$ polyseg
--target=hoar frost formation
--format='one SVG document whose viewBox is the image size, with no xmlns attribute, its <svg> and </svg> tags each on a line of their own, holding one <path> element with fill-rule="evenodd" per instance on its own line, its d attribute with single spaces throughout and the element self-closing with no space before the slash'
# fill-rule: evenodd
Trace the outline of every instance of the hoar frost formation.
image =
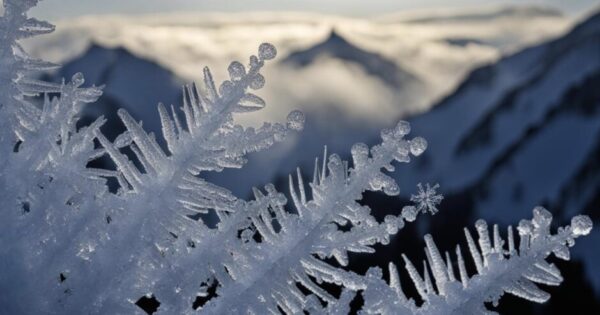
<svg viewBox="0 0 600 315">
<path fill-rule="evenodd" d="M 205 68 L 203 84 L 184 86 L 182 107 L 158 105 L 166 149 L 124 110 L 118 113 L 127 130 L 112 142 L 99 131 L 105 121 L 102 117 L 87 126 L 77 126 L 79 111 L 101 97 L 101 87 L 83 87 L 84 75 L 76 74 L 70 81 L 57 84 L 32 79 L 31 72 L 53 69 L 56 65 L 32 58 L 19 46 L 18 40 L 54 31 L 53 25 L 25 16 L 38 0 L 4 0 L 5 13 L 0 19 L 0 206 L 2 217 L 0 221 L 0 309 L 9 314 L 128 314 L 144 312 L 134 304 L 142 296 L 154 296 L 160 301 L 159 314 L 205 313 L 210 314 L 348 313 L 355 296 L 362 296 L 361 314 L 487 314 L 486 302 L 497 303 L 504 291 L 535 302 L 545 302 L 550 298 L 537 284 L 558 285 L 563 281 L 559 270 L 545 259 L 551 254 L 566 260 L 576 237 L 588 234 L 593 226 L 588 216 L 575 216 L 569 225 L 550 232 L 552 214 L 540 207 L 534 209 L 532 220 L 522 220 L 516 229 L 509 227 L 505 234 L 481 220 L 475 223 L 477 239 L 465 228 L 466 246 L 442 253 L 430 235 L 425 236 L 426 259 L 421 267 L 404 255 L 405 268 L 420 296 L 411 298 L 404 294 L 396 265 L 390 264 L 386 277 L 376 266 L 363 275 L 347 270 L 349 253 L 373 253 L 375 244 L 387 244 L 395 233 L 422 213 L 435 213 L 442 197 L 436 193 L 437 186 L 422 186 L 397 216 L 389 215 L 379 223 L 368 206 L 359 203 L 365 191 L 379 191 L 392 197 L 400 193 L 397 183 L 385 173 L 394 171 L 393 163 L 406 163 L 426 150 L 427 142 L 421 138 L 405 139 L 411 128 L 405 121 L 381 132 L 381 142 L 373 147 L 358 143 L 351 148 L 352 164 L 333 154 L 316 161 L 312 179 L 308 183 L 300 171 L 288 178 L 291 202 L 271 184 L 254 190 L 255 200 L 243 201 L 225 189 L 203 179 L 203 173 L 243 167 L 248 153 L 264 150 L 303 128 L 304 116 L 296 111 L 290 113 L 285 124 L 265 123 L 258 129 L 234 125 L 233 114 L 260 110 L 266 103 L 250 91 L 261 89 L 266 81 L 259 71 L 277 52 L 271 44 L 261 44 L 257 56 L 251 56 L 247 67 L 236 61 L 229 66 L 230 79 L 216 86 L 209 70 Z M 111 159 L 114 169 L 92 168 L 89 163 L 98 159 Z M 477 273 L 468 274 L 465 259 L 472 259 Z M 118 191 L 109 191 L 108 180 L 118 183 Z M 338 287 L 339 295 L 325 289 L 324 285 Z"/>
</svg>

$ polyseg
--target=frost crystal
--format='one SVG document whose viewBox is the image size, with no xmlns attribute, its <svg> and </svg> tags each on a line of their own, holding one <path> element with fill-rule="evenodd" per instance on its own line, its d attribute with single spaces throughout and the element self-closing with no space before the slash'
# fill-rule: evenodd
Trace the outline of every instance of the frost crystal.
<svg viewBox="0 0 600 315">
<path fill-rule="evenodd" d="M 571 226 L 575 235 L 582 236 L 588 235 L 591 231 L 593 226 L 592 220 L 587 216 L 580 215 L 573 217 L 573 218 L 571 222 Z"/>
<path fill-rule="evenodd" d="M 427 183 L 425 190 L 420 182 L 418 185 L 418 191 L 416 195 L 412 195 L 410 200 L 416 204 L 417 211 L 425 213 L 425 212 L 429 212 L 432 214 L 438 213 L 437 205 L 439 205 L 443 199 L 442 195 L 437 194 L 437 190 L 439 187 L 438 183 L 432 187 Z"/>
<path fill-rule="evenodd" d="M 259 46 L 259 58 L 260 58 L 264 60 L 270 60 L 275 58 L 277 54 L 277 51 L 275 47 L 271 44 L 267 43 L 264 43 Z"/>
<path fill-rule="evenodd" d="M 578 233 L 581 223 L 589 233 L 591 220 L 583 215 L 575 217 L 570 227 L 560 228 L 556 234 L 549 233 L 551 221 L 546 210 L 538 206 L 534 211 L 533 219 L 523 224 L 533 228 L 520 230 L 521 239 L 517 252 L 512 227 L 507 228 L 507 242 L 501 238 L 498 226 L 494 225 L 492 243 L 487 223 L 482 220 L 477 221 L 476 228 L 479 239 L 479 248 L 475 244 L 469 231 L 465 229 L 469 251 L 476 267 L 476 274 L 471 276 L 467 273 L 461 247 L 456 247 L 456 264 L 452 263 L 449 252 L 442 254 L 429 234 L 425 237 L 427 261 L 422 276 L 410 260 L 404 255 L 405 266 L 418 292 L 424 303 L 418 307 L 413 299 L 407 299 L 399 283 L 396 265 L 390 264 L 390 277 L 389 284 L 382 280 L 381 271 L 371 269 L 365 277 L 367 284 L 363 294 L 365 301 L 363 312 L 371 314 L 490 314 L 483 303 L 492 302 L 495 306 L 504 292 L 538 303 L 543 303 L 550 298 L 549 294 L 538 288 L 535 283 L 551 286 L 558 286 L 563 279 L 557 267 L 545 260 L 551 252 L 564 251 L 568 252 L 568 247 L 573 245 L 573 239 L 583 235 Z M 561 260 L 566 257 L 557 255 Z M 455 270 L 458 266 L 458 278 Z"/>
<path fill-rule="evenodd" d="M 417 137 L 410 142 L 410 149 L 412 154 L 416 156 L 420 155 L 426 150 L 427 146 L 427 142 L 424 138 L 418 137 Z M 403 128 L 399 128 L 397 129 L 401 132 L 405 132 L 401 129 Z"/>
<path fill-rule="evenodd" d="M 412 222 L 416 219 L 418 212 L 419 212 L 415 206 L 404 206 L 402 210 L 402 217 L 406 220 L 410 222 Z"/>
<path fill-rule="evenodd" d="M 299 111 L 295 110 L 291 112 L 290 112 L 287 117 L 287 127 L 293 130 L 300 131 L 304 128 L 305 118 L 304 114 Z"/>
<path fill-rule="evenodd" d="M 574 217 L 570 226 L 550 234 L 551 214 L 543 208 L 535 208 L 533 221 L 523 220 L 517 227 L 521 240 L 517 249 L 511 227 L 504 242 L 496 225 L 490 239 L 487 222 L 477 221 L 478 244 L 466 229 L 467 245 L 478 274 L 469 277 L 460 246 L 456 248 L 458 277 L 448 251 L 442 255 L 431 236 L 425 236 L 427 262 L 422 272 L 404 255 L 406 269 L 424 303 L 419 306 L 404 294 L 396 266 L 389 264 L 389 282 L 384 281 L 382 270 L 373 267 L 364 275 L 347 270 L 352 253 L 374 253 L 377 244 L 388 244 L 392 236 L 423 212 L 435 213 L 443 197 L 436 192 L 438 186 L 418 186 L 418 193 L 410 199 L 416 204 L 404 206 L 400 215 L 388 215 L 379 221 L 361 201 L 364 192 L 373 191 L 396 197 L 401 190 L 389 173 L 396 163 L 406 163 L 426 150 L 427 142 L 421 138 L 406 139 L 411 125 L 403 121 L 381 132 L 381 142 L 375 146 L 358 143 L 351 148 L 352 163 L 326 151 L 322 161 L 316 161 L 312 180 L 307 181 L 300 170 L 289 176 L 289 198 L 270 184 L 255 190 L 253 200 L 242 200 L 226 189 L 204 179 L 207 173 L 245 166 L 247 153 L 262 151 L 304 127 L 305 117 L 300 111 L 290 112 L 285 123 L 265 123 L 257 129 L 234 124 L 234 116 L 263 109 L 267 102 L 250 90 L 262 89 L 266 82 L 260 71 L 278 53 L 272 44 L 262 44 L 246 63 L 232 62 L 228 68 L 229 79 L 217 85 L 209 68 L 204 68 L 202 83 L 183 86 L 181 107 L 158 105 L 165 147 L 124 109 L 117 113 L 127 130 L 111 141 L 99 130 L 106 120 L 102 117 L 84 127 L 77 123 L 82 109 L 102 95 L 100 87 L 84 87 L 84 75 L 79 73 L 59 84 L 32 79 L 32 72 L 51 69 L 57 66 L 28 56 L 17 41 L 54 31 L 53 25 L 25 16 L 38 0 L 4 0 L 4 15 L 0 17 L 0 210 L 0 262 L 0 309 L 7 314 L 132 314 L 140 311 L 134 303 L 142 297 L 159 299 L 158 314 L 228 314 L 347 314 L 357 294 L 362 294 L 365 302 L 360 314 L 463 314 L 486 313 L 483 302 L 497 302 L 503 291 L 537 302 L 547 301 L 548 295 L 533 284 L 557 285 L 563 280 L 557 268 L 544 260 L 550 253 L 567 260 L 575 238 L 589 234 L 593 224 L 587 216 Z M 89 165 L 99 159 L 112 162 L 114 167 L 94 168 Z M 116 191 L 108 190 L 107 181 L 112 181 Z"/>
</svg>

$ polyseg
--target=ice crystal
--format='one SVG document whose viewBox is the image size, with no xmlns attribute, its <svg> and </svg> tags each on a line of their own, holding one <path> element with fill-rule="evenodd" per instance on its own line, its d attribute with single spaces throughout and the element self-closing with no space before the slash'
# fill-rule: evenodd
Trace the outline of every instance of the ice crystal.
<svg viewBox="0 0 600 315">
<path fill-rule="evenodd" d="M 395 265 L 390 263 L 389 270 L 390 278 L 388 283 L 382 280 L 382 272 L 377 268 L 369 270 L 366 276 L 367 286 L 364 292 L 365 304 L 363 311 L 367 314 L 490 314 L 484 303 L 490 302 L 496 306 L 504 292 L 538 303 L 546 302 L 551 296 L 535 285 L 559 286 L 563 279 L 556 265 L 547 262 L 546 258 L 552 253 L 567 251 L 569 247 L 574 245 L 574 239 L 582 235 L 579 229 L 583 220 L 588 233 L 592 222 L 586 217 L 574 217 L 570 226 L 559 228 L 556 234 L 550 233 L 551 213 L 538 206 L 533 212 L 533 220 L 523 220 L 521 225 L 528 228 L 519 229 L 520 243 L 516 244 L 512 226 L 507 229 L 507 241 L 503 240 L 498 226 L 494 225 L 491 239 L 487 223 L 482 220 L 477 221 L 476 228 L 479 239 L 477 247 L 468 229 L 464 229 L 469 252 L 476 268 L 476 274 L 471 276 L 467 273 L 466 262 L 459 245 L 455 251 L 457 263 L 453 263 L 449 252 L 441 253 L 430 234 L 425 236 L 427 258 L 422 275 L 408 258 L 403 255 L 405 266 L 424 304 L 418 306 L 413 299 L 408 299 L 400 286 L 398 273 Z M 556 255 L 562 259 L 569 259 L 562 255 Z"/>
<path fill-rule="evenodd" d="M 398 215 L 387 215 L 380 221 L 362 201 L 363 192 L 374 191 L 397 197 L 401 189 L 389 173 L 396 163 L 406 163 L 424 152 L 428 143 L 420 137 L 408 139 L 410 124 L 403 121 L 381 132 L 381 142 L 373 146 L 357 143 L 350 149 L 351 164 L 336 154 L 325 153 L 322 161 L 316 161 L 312 180 L 307 181 L 299 168 L 289 179 L 288 197 L 271 184 L 255 190 L 253 200 L 242 200 L 228 190 L 204 179 L 207 173 L 245 166 L 247 153 L 264 150 L 304 127 L 305 117 L 300 111 L 290 112 L 285 123 L 265 123 L 258 129 L 236 125 L 233 116 L 263 109 L 267 102 L 250 90 L 259 90 L 267 83 L 260 70 L 278 54 L 273 44 L 262 43 L 246 64 L 235 61 L 228 66 L 229 79 L 217 85 L 208 67 L 204 69 L 202 83 L 183 86 L 182 107 L 158 105 L 165 148 L 161 147 L 155 135 L 144 131 L 142 124 L 123 109 L 117 113 L 127 130 L 111 141 L 102 132 L 103 116 L 85 127 L 78 125 L 81 108 L 95 102 L 102 94 L 101 87 L 85 86 L 83 73 L 57 84 L 34 79 L 33 72 L 49 70 L 57 66 L 29 56 L 18 43 L 22 39 L 52 32 L 53 25 L 27 17 L 26 13 L 38 0 L 5 0 L 0 23 L 0 204 L 2 215 L 0 222 L 0 309 L 7 314 L 129 314 L 140 312 L 138 301 L 152 301 L 159 314 L 223 313 L 246 314 L 310 313 L 347 314 L 356 295 L 362 294 L 365 302 L 361 313 L 406 314 L 465 314 L 485 312 L 483 302 L 496 302 L 504 291 L 541 303 L 549 297 L 533 283 L 557 285 L 562 279 L 556 267 L 543 259 L 550 253 L 567 260 L 575 238 L 589 234 L 593 224 L 587 216 L 576 216 L 570 225 L 550 234 L 551 215 L 543 208 L 535 208 L 533 221 L 522 220 L 517 229 L 522 239 L 517 250 L 511 227 L 504 242 L 496 225 L 490 240 L 487 222 L 476 222 L 479 249 L 466 229 L 467 244 L 478 274 L 469 277 L 460 247 L 456 247 L 458 278 L 448 252 L 443 257 L 430 235 L 425 237 L 427 260 L 422 275 L 405 255 L 405 266 L 424 304 L 419 306 L 403 293 L 396 266 L 389 265 L 390 282 L 383 281 L 382 271 L 374 267 L 364 275 L 348 270 L 351 254 L 375 252 L 376 244 L 389 244 L 391 237 L 422 213 L 435 214 L 443 196 L 437 194 L 438 185 L 421 187 Z M 89 163 L 99 159 L 111 160 L 115 168 L 92 168 Z M 117 182 L 117 192 L 108 190 L 107 180 Z"/>
<path fill-rule="evenodd" d="M 439 187 L 438 183 L 432 187 L 427 183 L 425 190 L 420 182 L 417 186 L 418 187 L 418 191 L 416 195 L 412 195 L 410 199 L 412 202 L 416 203 L 417 207 L 417 211 L 422 212 L 430 212 L 432 215 L 438 212 L 437 206 L 440 204 L 444 197 L 436 192 Z"/>
</svg>

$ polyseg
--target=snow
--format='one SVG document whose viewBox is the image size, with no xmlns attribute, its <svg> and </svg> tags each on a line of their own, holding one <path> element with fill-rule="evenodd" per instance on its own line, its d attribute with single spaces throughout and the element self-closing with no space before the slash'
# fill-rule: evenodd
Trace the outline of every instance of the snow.
<svg viewBox="0 0 600 315">
<path fill-rule="evenodd" d="M 422 137 L 407 137 L 412 128 L 406 120 L 380 132 L 381 141 L 377 145 L 355 144 L 351 150 L 353 164 L 325 151 L 322 162 L 315 161 L 313 178 L 307 185 L 300 169 L 289 180 L 291 201 L 272 184 L 252 189 L 254 198 L 243 199 L 205 175 L 219 176 L 223 170 L 247 167 L 247 154 L 264 151 L 305 128 L 306 117 L 299 111 L 290 111 L 283 123 L 265 122 L 255 128 L 236 124 L 235 116 L 263 110 L 268 103 L 254 91 L 264 87 L 263 67 L 278 54 L 274 45 L 263 42 L 245 64 L 234 61 L 226 67 L 229 77 L 217 81 L 208 67 L 203 68 L 200 83 L 183 85 L 181 107 L 158 104 L 158 125 L 149 124 L 162 135 L 146 130 L 136 114 L 134 94 L 142 94 L 144 103 L 154 101 L 146 89 L 170 89 L 173 76 L 120 50 L 110 52 L 93 46 L 91 54 L 98 54 L 101 64 L 87 63 L 96 79 L 109 81 L 105 94 L 133 108 L 115 111 L 125 130 L 110 140 L 100 127 L 107 121 L 102 117 L 78 127 L 80 114 L 101 96 L 102 88 L 84 87 L 85 79 L 80 72 L 60 84 L 31 78 L 33 71 L 45 70 L 54 66 L 32 58 L 17 45 L 20 39 L 52 32 L 53 25 L 25 17 L 27 11 L 38 3 L 34 0 L 5 0 L 5 15 L 0 18 L 0 64 L 0 128 L 0 208 L 3 212 L 0 222 L 0 289 L 0 307 L 7 313 L 127 314 L 140 312 L 135 303 L 141 296 L 159 298 L 158 314 L 195 314 L 190 303 L 200 297 L 207 299 L 200 311 L 210 314 L 235 313 L 347 313 L 355 295 L 364 292 L 364 312 L 407 312 L 417 314 L 458 314 L 486 312 L 485 302 L 497 303 L 504 291 L 540 304 L 550 297 L 534 284 L 559 285 L 562 279 L 557 267 L 545 261 L 552 251 L 559 258 L 566 259 L 575 238 L 589 234 L 593 224 L 588 217 L 579 216 L 553 234 L 550 230 L 552 215 L 541 207 L 534 208 L 532 221 L 521 220 L 518 230 L 521 240 L 517 251 L 511 228 L 505 243 L 495 225 L 492 243 L 486 221 L 476 221 L 479 248 L 466 228 L 468 248 L 477 268 L 477 275 L 467 275 L 463 256 L 457 247 L 460 281 L 455 277 L 449 253 L 442 255 L 431 235 L 425 236 L 426 247 L 423 276 L 404 254 L 405 267 L 424 302 L 419 307 L 402 292 L 396 266 L 390 265 L 390 286 L 382 278 L 382 271 L 372 267 L 365 276 L 348 270 L 350 253 L 376 253 L 376 244 L 389 245 L 390 238 L 420 213 L 435 213 L 443 197 L 437 193 L 438 185 L 420 185 L 411 205 L 404 206 L 400 215 L 388 215 L 380 222 L 361 201 L 366 190 L 397 197 L 401 188 L 391 175 L 396 166 L 424 154 L 429 143 Z M 89 163 L 100 158 L 112 161 L 112 168 L 92 168 Z M 335 295 L 324 288 L 325 284 L 337 287 L 343 294 Z M 27 96 L 43 95 L 40 107 Z M 274 165 L 267 165 L 257 172 L 274 172 Z M 109 191 L 108 180 L 116 182 L 117 191 Z M 562 117 L 566 127 L 574 128 L 566 115 Z M 580 123 L 579 128 L 594 126 Z"/>
<path fill-rule="evenodd" d="M 432 149 L 426 154 L 427 165 L 422 168 L 408 168 L 399 180 L 404 184 L 417 180 L 435 181 L 440 183 L 446 193 L 460 191 L 478 183 L 492 167 L 497 158 L 510 150 L 521 138 L 526 137 L 526 131 L 540 125 L 571 87 L 575 86 L 598 69 L 597 43 L 594 39 L 598 31 L 592 20 L 577 27 L 570 33 L 559 39 L 527 49 L 514 55 L 506 57 L 496 64 L 480 68 L 474 71 L 454 93 L 441 102 L 431 111 L 410 119 L 415 132 L 428 140 Z"/>
<path fill-rule="evenodd" d="M 479 203 L 480 213 L 487 218 L 508 223 L 521 216 L 526 207 L 530 207 L 543 201 L 552 202 L 559 196 L 565 182 L 569 180 L 587 158 L 596 143 L 596 139 L 585 135 L 594 135 L 600 133 L 600 121 L 596 119 L 587 119 L 573 115 L 563 115 L 560 119 L 544 129 L 524 147 L 516 153 L 514 158 L 506 164 L 506 167 L 494 174 L 489 184 L 489 195 Z M 512 195 L 516 184 L 523 188 L 523 199 L 515 199 Z M 578 137 L 564 138 L 564 134 L 574 134 Z M 557 146 L 557 140 L 561 142 L 558 150 L 554 150 Z"/>
</svg>

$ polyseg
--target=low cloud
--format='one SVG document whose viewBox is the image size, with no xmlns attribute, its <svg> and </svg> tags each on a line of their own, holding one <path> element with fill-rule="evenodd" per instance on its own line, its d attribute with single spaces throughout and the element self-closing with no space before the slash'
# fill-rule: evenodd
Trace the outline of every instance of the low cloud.
<svg viewBox="0 0 600 315">
<path fill-rule="evenodd" d="M 261 93 L 268 101 L 269 108 L 243 120 L 250 125 L 266 119 L 281 121 L 290 109 L 299 108 L 305 111 L 317 111 L 324 107 L 331 106 L 353 117 L 375 121 L 385 121 L 406 114 L 425 110 L 438 98 L 450 92 L 469 70 L 477 65 L 495 60 L 504 54 L 564 32 L 573 23 L 569 18 L 557 15 L 504 15 L 490 21 L 474 19 L 454 19 L 431 22 L 418 22 L 405 18 L 360 19 L 309 13 L 279 13 L 175 14 L 139 16 L 90 16 L 59 22 L 55 33 L 28 41 L 24 44 L 35 56 L 61 63 L 65 62 L 83 53 L 92 42 L 111 47 L 124 47 L 136 55 L 157 62 L 188 81 L 199 80 L 204 65 L 209 65 L 219 80 L 226 79 L 227 64 L 232 60 L 246 62 L 249 55 L 255 53 L 259 44 L 264 41 L 274 43 L 279 51 L 280 60 L 292 52 L 310 47 L 328 37 L 333 29 L 359 48 L 383 55 L 423 81 L 425 89 L 416 91 L 392 89 L 354 65 L 330 58 L 323 58 L 306 68 L 298 69 L 275 62 L 267 65 L 266 76 L 269 83 Z M 466 41 L 466 45 L 454 45 L 448 40 L 457 38 Z"/>
</svg>

